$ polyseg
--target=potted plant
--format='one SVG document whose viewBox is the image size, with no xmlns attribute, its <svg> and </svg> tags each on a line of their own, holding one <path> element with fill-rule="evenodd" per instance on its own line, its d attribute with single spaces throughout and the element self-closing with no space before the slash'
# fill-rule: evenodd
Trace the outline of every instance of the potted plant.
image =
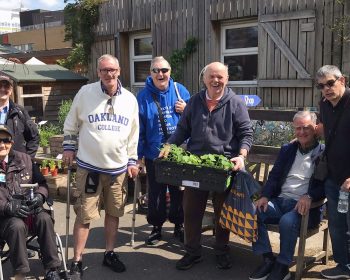
<svg viewBox="0 0 350 280">
<path fill-rule="evenodd" d="M 57 163 L 56 161 L 52 159 L 52 161 L 51 159 L 49 163 L 50 171 L 50 172 L 53 177 L 56 176 L 57 176 L 58 172 L 58 169 L 56 165 Z"/>
<path fill-rule="evenodd" d="M 40 167 L 40 168 L 42 175 L 46 176 L 47 175 L 49 174 L 48 164 L 48 160 L 47 159 L 43 159 L 45 160 L 42 160 Z"/>
<path fill-rule="evenodd" d="M 49 144 L 49 140 L 53 135 L 57 134 L 58 129 L 59 131 L 58 127 L 52 124 L 48 124 L 50 125 L 45 125 L 41 127 L 40 126 L 39 133 L 40 137 L 39 144 L 43 149 L 43 153 L 46 154 L 50 154 Z"/>
</svg>

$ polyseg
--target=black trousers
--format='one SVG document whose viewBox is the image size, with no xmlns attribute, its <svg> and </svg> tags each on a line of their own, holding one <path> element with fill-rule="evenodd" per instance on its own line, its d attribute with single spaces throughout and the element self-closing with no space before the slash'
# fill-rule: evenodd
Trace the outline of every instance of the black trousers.
<svg viewBox="0 0 350 280">
<path fill-rule="evenodd" d="M 30 271 L 27 253 L 26 240 L 27 241 L 28 231 L 27 227 L 22 218 L 12 217 L 0 217 L 0 238 L 6 240 L 9 247 L 10 260 L 15 274 L 26 273 Z M 61 263 L 58 255 L 56 242 L 56 238 L 54 230 L 53 222 L 50 216 L 47 212 L 43 211 L 35 216 L 33 230 L 34 230 L 34 234 L 38 236 L 38 241 L 42 255 L 42 261 L 45 269 L 48 269 L 60 267 Z"/>
<path fill-rule="evenodd" d="M 148 223 L 154 226 L 162 226 L 168 216 L 169 222 L 176 224 L 183 224 L 184 220 L 183 207 L 182 203 L 183 197 L 183 191 L 180 190 L 178 186 L 168 186 L 164 184 L 160 184 L 156 182 L 155 177 L 155 170 L 154 165 L 152 160 L 145 159 L 145 163 L 147 172 L 147 176 L 149 185 L 148 196 L 148 210 L 147 219 Z M 169 213 L 167 216 L 166 202 L 166 198 L 167 186 L 170 194 L 170 206 Z"/>
</svg>

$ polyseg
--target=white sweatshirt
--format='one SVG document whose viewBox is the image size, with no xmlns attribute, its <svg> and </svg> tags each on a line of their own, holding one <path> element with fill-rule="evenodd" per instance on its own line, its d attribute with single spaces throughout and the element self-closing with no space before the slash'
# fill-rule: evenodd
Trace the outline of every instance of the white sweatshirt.
<svg viewBox="0 0 350 280">
<path fill-rule="evenodd" d="M 119 174 L 125 172 L 128 165 L 136 164 L 137 156 L 137 150 L 139 131 L 138 105 L 135 96 L 130 92 L 121 87 L 121 94 L 112 97 L 113 113 L 111 111 L 111 106 L 107 103 L 110 97 L 101 90 L 101 82 L 99 81 L 82 87 L 74 98 L 72 106 L 64 124 L 64 150 L 76 150 L 77 135 L 79 140 L 77 159 L 78 166 L 89 170 L 112 174 Z"/>
</svg>

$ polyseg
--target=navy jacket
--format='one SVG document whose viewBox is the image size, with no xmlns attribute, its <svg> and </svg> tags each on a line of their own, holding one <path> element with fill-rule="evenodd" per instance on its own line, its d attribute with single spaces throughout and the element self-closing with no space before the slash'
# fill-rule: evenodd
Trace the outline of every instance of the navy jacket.
<svg viewBox="0 0 350 280">
<path fill-rule="evenodd" d="M 246 105 L 241 98 L 234 93 L 231 89 L 225 88 L 224 94 L 215 108 L 212 112 L 209 111 L 206 102 L 206 91 L 204 90 L 192 96 L 187 105 L 177 126 L 175 133 L 167 140 L 171 144 L 181 145 L 185 140 L 189 139 L 187 146 L 188 151 L 194 154 L 201 155 L 210 153 L 221 154 L 227 157 L 232 157 L 237 155 L 240 149 L 244 148 L 249 151 L 252 144 L 253 134 L 251 123 Z"/>
<path fill-rule="evenodd" d="M 282 146 L 278 156 L 272 169 L 269 174 L 267 182 L 263 188 L 261 196 L 266 197 L 269 199 L 279 196 L 281 192 L 282 186 L 286 180 L 288 173 L 292 166 L 295 159 L 298 148 L 298 142 L 294 141 L 296 142 L 286 144 Z M 312 197 L 313 201 L 317 201 L 325 197 L 323 182 L 317 180 L 312 177 L 310 179 L 308 194 Z M 318 155 L 325 149 L 323 144 L 319 146 L 320 148 Z M 315 158 L 312 160 L 316 160 L 316 156 Z"/>
</svg>

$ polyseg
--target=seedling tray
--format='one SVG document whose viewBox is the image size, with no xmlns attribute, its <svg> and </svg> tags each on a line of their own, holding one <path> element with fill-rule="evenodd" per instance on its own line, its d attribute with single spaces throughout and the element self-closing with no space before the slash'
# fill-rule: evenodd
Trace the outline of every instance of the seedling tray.
<svg viewBox="0 0 350 280">
<path fill-rule="evenodd" d="M 193 188 L 205 191 L 224 192 L 227 188 L 228 180 L 231 180 L 232 170 L 227 171 L 215 168 L 208 167 L 204 166 L 199 166 L 190 164 L 178 163 L 158 158 L 154 160 L 155 168 L 155 177 L 157 182 L 176 186 L 181 186 Z"/>
</svg>

